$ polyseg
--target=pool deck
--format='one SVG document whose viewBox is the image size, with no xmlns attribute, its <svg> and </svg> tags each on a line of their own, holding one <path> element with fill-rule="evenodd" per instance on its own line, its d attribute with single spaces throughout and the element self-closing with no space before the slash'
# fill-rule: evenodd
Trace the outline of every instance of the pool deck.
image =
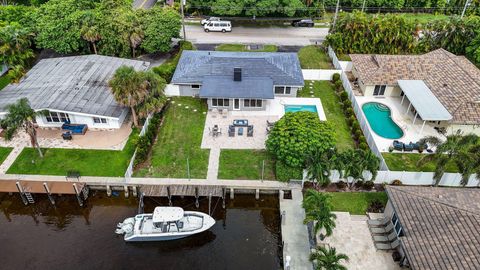
<svg viewBox="0 0 480 270">
<path fill-rule="evenodd" d="M 408 106 L 405 101 L 402 106 L 400 97 L 385 97 L 363 96 L 355 96 L 361 108 L 365 103 L 374 102 L 380 103 L 389 107 L 391 111 L 392 118 L 397 125 L 403 130 L 404 134 L 401 138 L 396 139 L 404 143 L 415 142 L 426 136 L 435 136 L 443 139 L 445 137 L 437 132 L 432 124 L 426 123 L 422 133 L 421 131 L 423 122 L 418 117 L 414 125 L 413 122 L 414 116 L 412 112 L 406 113 Z M 388 152 L 388 148 L 392 145 L 394 139 L 387 139 L 378 135 L 369 127 L 373 138 L 378 147 L 381 152 Z"/>
</svg>

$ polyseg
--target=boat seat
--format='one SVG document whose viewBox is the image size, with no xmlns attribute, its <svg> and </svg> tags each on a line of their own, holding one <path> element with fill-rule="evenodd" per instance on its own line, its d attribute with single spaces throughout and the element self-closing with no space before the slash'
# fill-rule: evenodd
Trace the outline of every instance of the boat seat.
<svg viewBox="0 0 480 270">
<path fill-rule="evenodd" d="M 183 229 L 184 225 L 185 224 L 181 221 L 179 221 L 177 226 L 179 230 L 182 229 Z"/>
</svg>

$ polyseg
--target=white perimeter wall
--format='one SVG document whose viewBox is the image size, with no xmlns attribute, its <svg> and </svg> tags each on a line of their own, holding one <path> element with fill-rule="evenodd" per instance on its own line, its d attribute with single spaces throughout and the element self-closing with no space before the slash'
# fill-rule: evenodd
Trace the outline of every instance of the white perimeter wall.
<svg viewBox="0 0 480 270">
<path fill-rule="evenodd" d="M 337 70 L 319 69 L 302 69 L 304 80 L 332 80 L 333 73 L 334 74 L 340 74 L 342 70 Z"/>
</svg>

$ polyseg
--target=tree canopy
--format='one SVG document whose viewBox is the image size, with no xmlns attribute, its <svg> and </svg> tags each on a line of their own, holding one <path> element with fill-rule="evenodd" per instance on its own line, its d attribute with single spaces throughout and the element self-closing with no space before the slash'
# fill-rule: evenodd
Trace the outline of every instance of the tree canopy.
<svg viewBox="0 0 480 270">
<path fill-rule="evenodd" d="M 303 167 L 308 154 L 314 151 L 324 151 L 334 147 L 335 140 L 334 131 L 330 123 L 324 121 L 320 121 L 317 114 L 312 112 L 300 111 L 302 112 L 286 113 L 280 120 L 276 122 L 270 133 L 266 142 L 266 147 L 269 152 L 276 156 L 277 160 L 283 161 L 287 165 L 293 167 Z"/>
</svg>

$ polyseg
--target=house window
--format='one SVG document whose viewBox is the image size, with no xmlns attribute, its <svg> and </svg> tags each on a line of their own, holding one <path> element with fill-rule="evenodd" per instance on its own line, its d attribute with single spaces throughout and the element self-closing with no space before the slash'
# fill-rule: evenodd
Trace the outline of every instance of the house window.
<svg viewBox="0 0 480 270">
<path fill-rule="evenodd" d="M 394 213 L 391 219 L 392 224 L 394 225 L 394 229 L 396 233 L 399 237 L 404 235 L 403 230 L 403 229 L 396 214 L 397 213 Z"/>
<path fill-rule="evenodd" d="M 50 123 L 59 123 L 68 122 L 70 121 L 69 116 L 67 113 L 53 112 L 50 111 L 45 117 L 47 122 Z"/>
<path fill-rule="evenodd" d="M 260 99 L 244 99 L 244 107 L 259 108 L 263 107 L 262 106 L 262 100 Z"/>
<path fill-rule="evenodd" d="M 93 122 L 96 124 L 107 124 L 107 119 L 105 118 L 93 117 Z"/>
<path fill-rule="evenodd" d="M 274 90 L 275 94 L 279 94 L 282 95 L 286 94 L 288 94 L 286 95 L 291 94 L 291 87 L 289 86 L 275 86 Z"/>
<path fill-rule="evenodd" d="M 385 94 L 386 86 L 387 85 L 376 85 L 374 89 L 373 95 L 376 96 L 383 96 Z"/>
<path fill-rule="evenodd" d="M 194 89 L 199 89 L 200 87 L 200 85 L 196 84 L 191 85 L 191 88 Z"/>
<path fill-rule="evenodd" d="M 212 107 L 229 107 L 229 99 L 219 99 L 213 98 L 212 101 Z"/>
</svg>

